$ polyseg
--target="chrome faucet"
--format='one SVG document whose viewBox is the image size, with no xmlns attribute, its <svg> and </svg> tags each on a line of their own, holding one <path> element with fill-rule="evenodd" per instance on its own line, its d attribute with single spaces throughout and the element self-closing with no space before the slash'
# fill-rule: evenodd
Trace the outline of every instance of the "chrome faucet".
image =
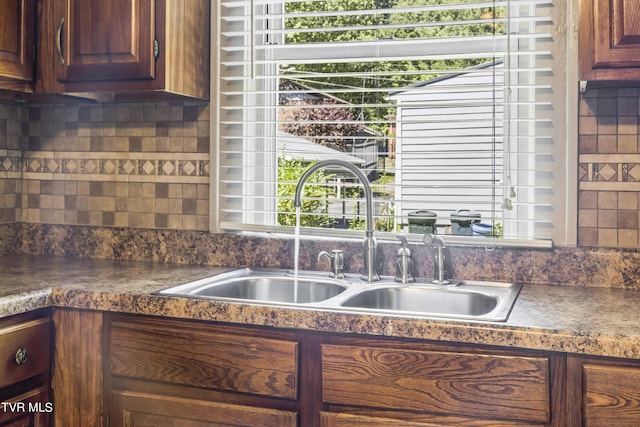
<svg viewBox="0 0 640 427">
<path fill-rule="evenodd" d="M 437 234 L 428 233 L 424 235 L 423 240 L 425 244 L 430 246 L 435 249 L 434 256 L 434 277 L 433 284 L 442 285 L 447 285 L 451 283 L 446 277 L 445 251 L 446 245 L 443 238 Z"/>
<path fill-rule="evenodd" d="M 328 166 L 340 167 L 349 171 L 360 180 L 364 188 L 366 205 L 366 230 L 363 245 L 364 271 L 360 279 L 370 282 L 380 281 L 380 277 L 375 268 L 377 249 L 374 233 L 373 210 L 373 202 L 372 191 L 368 180 L 361 170 L 350 163 L 340 160 L 325 160 L 317 163 L 309 167 L 302 175 L 298 181 L 295 191 L 294 202 L 294 207 L 298 208 L 302 206 L 301 199 L 302 191 L 305 183 L 313 173 Z"/>
</svg>

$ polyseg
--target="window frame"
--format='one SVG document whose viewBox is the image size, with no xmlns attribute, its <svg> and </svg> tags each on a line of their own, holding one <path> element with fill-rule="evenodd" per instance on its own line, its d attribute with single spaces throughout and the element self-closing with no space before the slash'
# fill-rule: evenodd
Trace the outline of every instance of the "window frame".
<svg viewBox="0 0 640 427">
<path fill-rule="evenodd" d="M 557 161 L 554 172 L 558 173 L 558 184 L 554 188 L 556 195 L 554 206 L 562 205 L 562 218 L 555 218 L 556 232 L 551 240 L 507 239 L 491 239 L 491 243 L 477 239 L 471 239 L 465 236 L 447 235 L 443 236 L 449 245 L 457 245 L 491 247 L 534 247 L 547 248 L 553 245 L 566 246 L 575 246 L 577 241 L 577 128 L 578 82 L 577 34 L 578 6 L 568 2 L 554 0 L 554 19 L 567 25 L 568 29 L 564 37 L 558 37 L 551 48 L 552 54 L 564 58 L 564 85 L 556 83 L 555 87 L 564 86 L 564 91 L 556 96 L 563 98 L 565 107 L 562 112 L 565 126 L 554 135 L 555 140 L 564 139 L 567 143 L 555 151 L 554 155 L 563 158 Z M 220 145 L 220 92 L 219 79 L 221 74 L 219 49 L 213 48 L 211 69 L 211 139 L 210 232 L 229 232 L 268 233 L 274 235 L 293 235 L 293 228 L 280 226 L 268 227 L 245 224 L 241 226 L 225 227 L 220 221 L 220 204 L 218 198 L 221 193 L 218 172 L 221 166 L 219 153 Z M 359 238 L 361 233 L 341 230 L 322 230 L 322 236 L 312 229 L 304 229 L 301 234 L 318 238 Z M 220 2 L 216 2 L 216 6 L 211 9 L 213 28 L 221 28 Z M 396 233 L 376 232 L 378 240 L 396 241 Z M 220 32 L 211 31 L 211 44 L 215 47 L 220 47 Z M 417 241 L 421 236 L 408 234 L 409 241 Z"/>
</svg>

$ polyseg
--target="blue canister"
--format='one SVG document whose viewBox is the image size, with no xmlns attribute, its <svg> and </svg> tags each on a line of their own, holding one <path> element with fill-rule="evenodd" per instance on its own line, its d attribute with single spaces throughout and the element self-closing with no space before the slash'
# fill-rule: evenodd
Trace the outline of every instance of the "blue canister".
<svg viewBox="0 0 640 427">
<path fill-rule="evenodd" d="M 489 237 L 491 235 L 493 228 L 491 224 L 481 223 L 473 223 L 472 226 L 473 235 Z"/>
</svg>

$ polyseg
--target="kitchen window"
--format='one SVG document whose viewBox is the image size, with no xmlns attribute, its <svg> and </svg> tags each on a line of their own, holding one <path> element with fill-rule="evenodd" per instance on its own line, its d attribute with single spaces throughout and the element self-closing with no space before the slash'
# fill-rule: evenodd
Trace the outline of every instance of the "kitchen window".
<svg viewBox="0 0 640 427">
<path fill-rule="evenodd" d="M 356 165 L 366 174 L 374 192 L 374 216 L 379 237 L 389 233 L 419 233 L 434 229 L 455 243 L 547 246 L 552 243 L 571 244 L 575 239 L 574 199 L 575 169 L 575 121 L 570 112 L 578 97 L 569 81 L 573 67 L 568 2 L 552 0 L 221 0 L 213 16 L 219 31 L 213 36 L 217 51 L 214 125 L 213 230 L 292 232 L 295 218 L 292 200 L 296 179 L 309 164 L 326 159 L 341 159 Z M 363 226 L 364 208 L 361 185 L 342 170 L 323 170 L 304 189 L 302 232 L 311 235 L 357 236 Z"/>
</svg>

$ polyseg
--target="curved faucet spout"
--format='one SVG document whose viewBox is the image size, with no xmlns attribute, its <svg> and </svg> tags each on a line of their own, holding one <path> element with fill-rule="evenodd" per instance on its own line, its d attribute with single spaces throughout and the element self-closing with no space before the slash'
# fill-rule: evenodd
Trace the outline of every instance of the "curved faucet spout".
<svg viewBox="0 0 640 427">
<path fill-rule="evenodd" d="M 302 175 L 298 181 L 295 191 L 294 198 L 294 207 L 298 208 L 302 206 L 301 198 L 304 185 L 311 175 L 317 171 L 326 168 L 330 166 L 344 169 L 350 172 L 357 177 L 364 187 L 366 207 L 366 228 L 363 246 L 364 267 L 365 271 L 362 275 L 362 279 L 370 282 L 379 281 L 380 277 L 376 270 L 376 242 L 374 234 L 373 209 L 373 203 L 372 190 L 368 180 L 362 171 L 350 163 L 340 160 L 325 160 L 317 163 L 309 167 Z"/>
</svg>

